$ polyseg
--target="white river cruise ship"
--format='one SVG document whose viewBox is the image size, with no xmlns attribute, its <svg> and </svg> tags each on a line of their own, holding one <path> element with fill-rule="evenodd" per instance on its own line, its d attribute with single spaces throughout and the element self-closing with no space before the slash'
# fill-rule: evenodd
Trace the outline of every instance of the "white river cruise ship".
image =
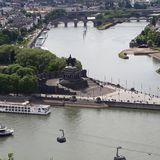
<svg viewBox="0 0 160 160">
<path fill-rule="evenodd" d="M 29 101 L 25 101 L 24 103 L 12 102 L 0 101 L 0 112 L 18 113 L 27 114 L 33 114 L 46 115 L 50 113 L 50 105 L 33 104 L 30 104 Z"/>
</svg>

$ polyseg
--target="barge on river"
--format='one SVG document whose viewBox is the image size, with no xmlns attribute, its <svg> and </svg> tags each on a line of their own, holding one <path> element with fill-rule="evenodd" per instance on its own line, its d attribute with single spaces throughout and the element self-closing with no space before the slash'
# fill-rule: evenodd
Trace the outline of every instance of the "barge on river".
<svg viewBox="0 0 160 160">
<path fill-rule="evenodd" d="M 50 105 L 46 105 L 34 104 L 30 104 L 29 101 L 25 101 L 24 103 L 12 102 L 0 101 L 0 112 L 15 113 L 30 114 L 46 115 L 47 115 L 51 112 L 50 109 Z"/>
</svg>

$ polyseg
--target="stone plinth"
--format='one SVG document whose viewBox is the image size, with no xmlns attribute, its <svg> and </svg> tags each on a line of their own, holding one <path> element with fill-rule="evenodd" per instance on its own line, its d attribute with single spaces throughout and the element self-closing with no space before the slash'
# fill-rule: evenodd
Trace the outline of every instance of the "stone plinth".
<svg viewBox="0 0 160 160">
<path fill-rule="evenodd" d="M 77 67 L 73 66 L 66 66 L 64 70 L 63 69 L 62 79 L 60 79 L 60 84 L 68 88 L 70 88 L 76 90 L 84 89 L 84 88 L 88 87 L 88 85 L 87 81 L 83 78 L 82 77 L 84 71 L 83 70 L 79 70 Z"/>
</svg>

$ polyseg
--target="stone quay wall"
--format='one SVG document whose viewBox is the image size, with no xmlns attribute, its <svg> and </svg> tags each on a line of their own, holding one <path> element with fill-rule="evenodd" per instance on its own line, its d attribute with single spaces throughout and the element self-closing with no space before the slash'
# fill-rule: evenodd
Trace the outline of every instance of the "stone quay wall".
<svg viewBox="0 0 160 160">
<path fill-rule="evenodd" d="M 107 104 L 109 107 L 122 108 L 137 109 L 141 109 L 156 110 L 160 110 L 160 104 L 151 104 L 137 103 L 122 102 L 115 102 L 107 101 L 103 101 L 105 102 L 101 102 Z"/>
</svg>

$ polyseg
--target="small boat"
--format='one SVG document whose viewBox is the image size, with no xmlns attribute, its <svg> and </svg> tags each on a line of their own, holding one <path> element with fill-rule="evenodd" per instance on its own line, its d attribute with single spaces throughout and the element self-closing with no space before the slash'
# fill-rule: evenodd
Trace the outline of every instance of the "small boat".
<svg viewBox="0 0 160 160">
<path fill-rule="evenodd" d="M 10 129 L 5 126 L 0 124 L 0 137 L 6 136 L 13 135 L 14 131 L 13 129 Z"/>
</svg>

